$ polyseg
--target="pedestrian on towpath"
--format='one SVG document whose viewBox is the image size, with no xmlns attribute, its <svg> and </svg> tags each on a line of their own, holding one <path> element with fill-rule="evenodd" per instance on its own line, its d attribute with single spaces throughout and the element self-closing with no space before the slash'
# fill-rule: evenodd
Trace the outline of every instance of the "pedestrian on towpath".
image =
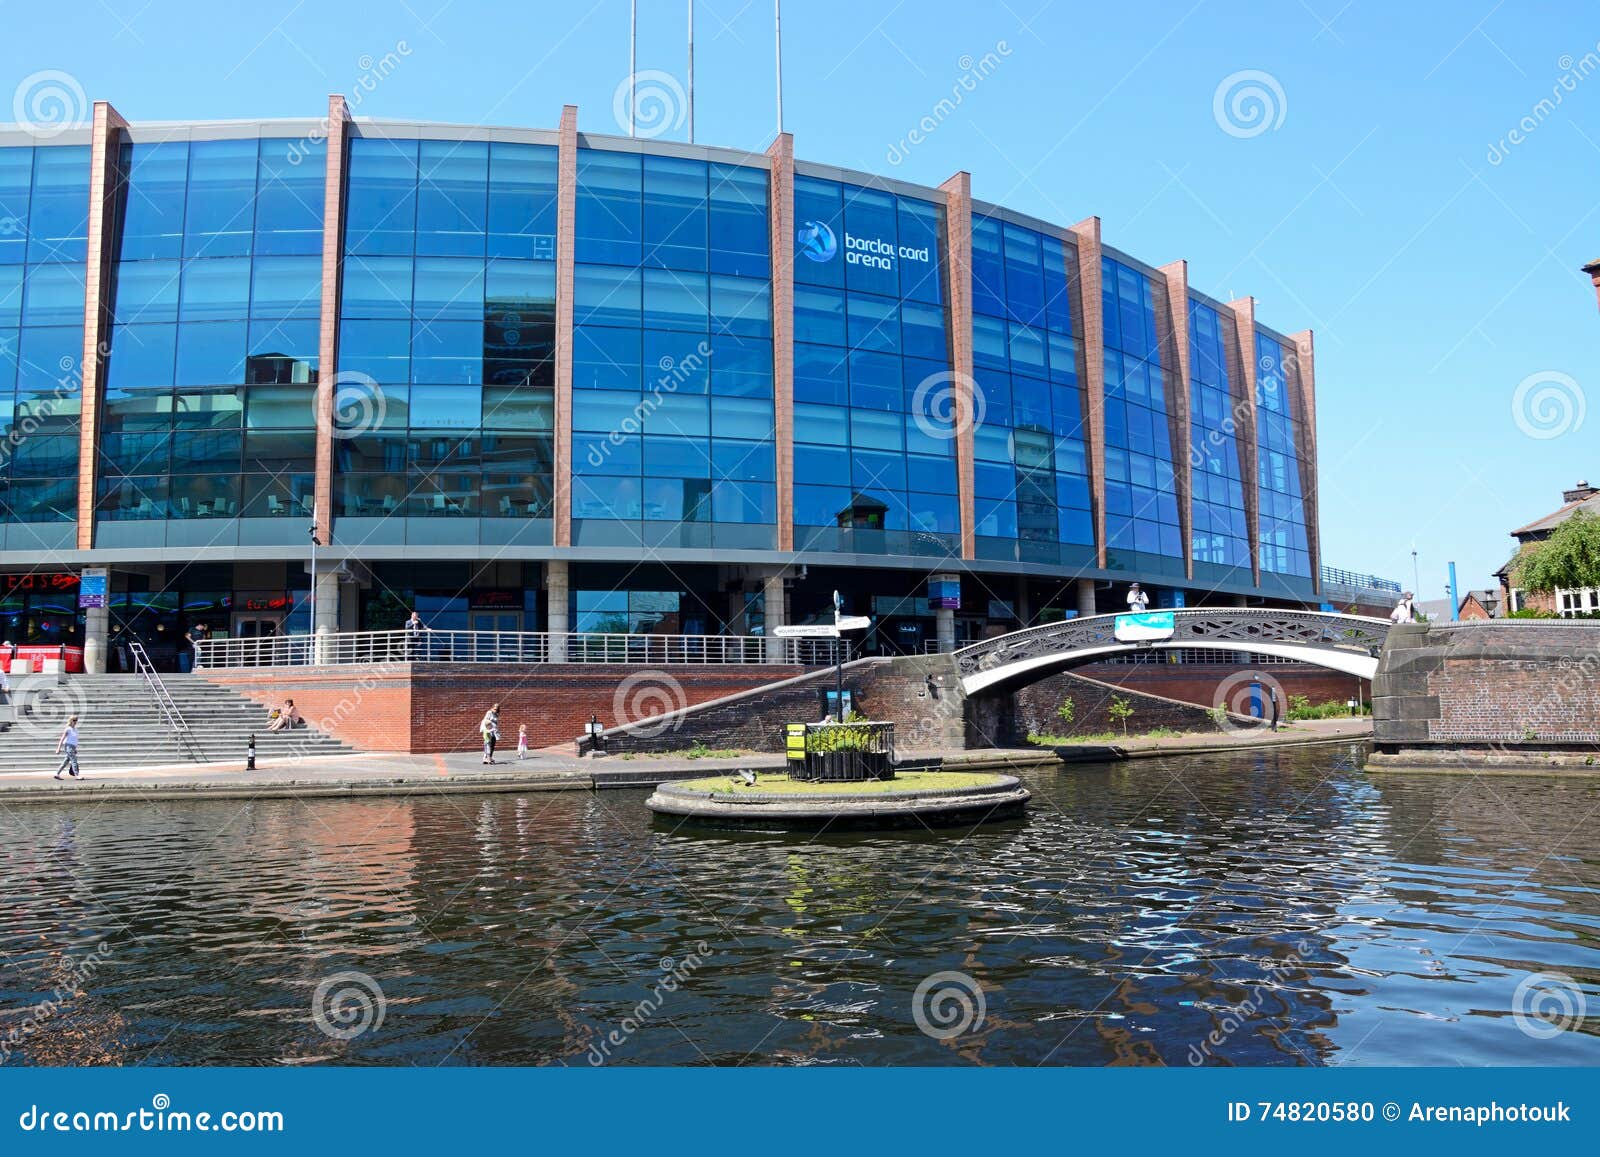
<svg viewBox="0 0 1600 1157">
<path fill-rule="evenodd" d="M 496 702 L 485 714 L 480 724 L 480 731 L 483 742 L 483 764 L 491 765 L 496 762 L 494 758 L 496 744 L 500 736 L 498 714 L 500 705 Z"/>
<path fill-rule="evenodd" d="M 56 754 L 64 756 L 53 778 L 59 781 L 62 771 L 67 771 L 74 779 L 80 776 L 78 757 L 79 736 L 78 731 L 79 716 L 74 715 L 69 718 L 58 743 Z"/>
<path fill-rule="evenodd" d="M 1415 616 L 1413 604 L 1413 592 L 1404 592 L 1390 616 L 1391 622 L 1396 624 L 1413 622 Z"/>
<path fill-rule="evenodd" d="M 528 749 L 528 737 L 527 724 L 522 722 L 519 726 L 518 734 L 517 755 L 518 760 L 522 760 L 527 757 Z"/>
<path fill-rule="evenodd" d="M 1128 609 L 1132 613 L 1142 613 L 1147 610 L 1149 602 L 1149 596 L 1141 587 L 1139 583 L 1135 582 L 1131 586 L 1127 598 Z"/>
<path fill-rule="evenodd" d="M 1269 687 L 1270 705 L 1271 713 L 1270 730 L 1274 732 L 1278 731 L 1280 719 L 1280 701 L 1276 689 Z"/>
</svg>

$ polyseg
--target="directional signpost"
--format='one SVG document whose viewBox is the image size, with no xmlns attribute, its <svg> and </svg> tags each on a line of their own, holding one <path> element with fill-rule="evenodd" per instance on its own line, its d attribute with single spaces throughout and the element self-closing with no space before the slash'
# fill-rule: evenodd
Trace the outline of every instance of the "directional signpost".
<svg viewBox="0 0 1600 1157">
<path fill-rule="evenodd" d="M 839 640 L 843 631 L 865 630 L 871 627 L 872 619 L 866 616 L 846 616 L 842 614 L 843 599 L 837 589 L 833 594 L 835 617 L 833 624 L 813 624 L 775 627 L 772 632 L 776 638 L 828 638 Z M 839 713 L 839 721 L 844 722 L 843 680 L 842 676 L 843 658 L 843 648 L 836 644 L 835 650 L 836 664 L 836 684 L 835 699 Z"/>
</svg>

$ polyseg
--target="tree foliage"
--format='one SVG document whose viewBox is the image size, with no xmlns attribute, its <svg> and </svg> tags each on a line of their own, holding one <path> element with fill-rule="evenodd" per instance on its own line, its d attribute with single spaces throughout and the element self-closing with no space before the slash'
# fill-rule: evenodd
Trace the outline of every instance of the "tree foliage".
<svg viewBox="0 0 1600 1157">
<path fill-rule="evenodd" d="M 1549 538 L 1524 550 L 1511 567 L 1514 585 L 1528 591 L 1542 592 L 1600 586 L 1600 519 L 1578 510 L 1553 530 Z"/>
</svg>

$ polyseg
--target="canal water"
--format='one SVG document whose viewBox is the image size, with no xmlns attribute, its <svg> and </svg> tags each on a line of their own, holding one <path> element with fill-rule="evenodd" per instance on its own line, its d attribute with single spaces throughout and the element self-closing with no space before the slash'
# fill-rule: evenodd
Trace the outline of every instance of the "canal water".
<svg viewBox="0 0 1600 1157">
<path fill-rule="evenodd" d="M 0 1051 L 9 1064 L 608 1064 L 1049 1065 L 1600 1064 L 1600 780 L 1363 775 L 1359 748 L 1321 748 L 1067 768 L 1030 777 L 1036 796 L 1028 819 L 969 832 L 825 838 L 688 834 L 652 823 L 641 792 L 18 807 L 0 812 Z"/>
</svg>

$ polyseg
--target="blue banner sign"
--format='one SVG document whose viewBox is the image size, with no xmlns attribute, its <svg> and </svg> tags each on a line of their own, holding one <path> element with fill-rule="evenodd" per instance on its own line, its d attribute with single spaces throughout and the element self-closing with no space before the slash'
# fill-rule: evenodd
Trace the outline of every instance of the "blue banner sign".
<svg viewBox="0 0 1600 1157">
<path fill-rule="evenodd" d="M 1171 638 L 1175 629 L 1175 619 L 1172 611 L 1157 611 L 1119 614 L 1115 617 L 1114 636 L 1120 642 L 1158 641 Z"/>
</svg>

